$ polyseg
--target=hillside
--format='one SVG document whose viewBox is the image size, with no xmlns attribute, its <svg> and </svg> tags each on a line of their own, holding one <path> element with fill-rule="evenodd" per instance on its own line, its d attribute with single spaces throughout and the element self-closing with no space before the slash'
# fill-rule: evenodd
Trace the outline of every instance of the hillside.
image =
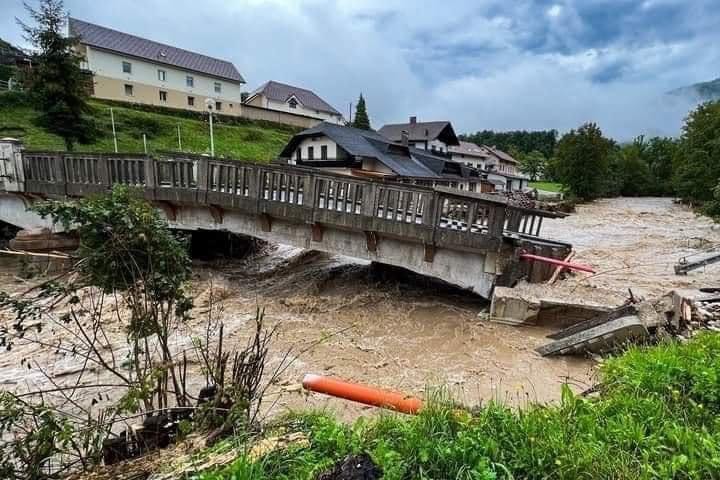
<svg viewBox="0 0 720 480">
<path fill-rule="evenodd" d="M 697 83 L 687 86 L 675 89 L 668 92 L 669 95 L 685 97 L 697 101 L 707 101 L 720 99 L 720 77 L 710 81 Z"/>
<path fill-rule="evenodd" d="M 178 150 L 178 126 L 180 130 L 183 151 L 193 153 L 209 153 L 209 125 L 197 115 L 169 111 L 149 112 L 127 106 L 113 105 L 119 152 L 143 153 L 143 132 L 147 137 L 147 151 Z M 214 127 L 215 155 L 257 161 L 269 161 L 275 157 L 297 129 L 283 125 L 237 119 L 216 120 Z M 0 137 L 15 137 L 24 141 L 26 148 L 34 150 L 65 150 L 64 143 L 60 137 L 50 133 L 36 124 L 38 113 L 19 95 L 3 94 L 0 98 Z M 89 152 L 112 152 L 114 148 L 109 104 L 97 101 L 91 101 L 91 116 L 97 128 L 97 133 L 92 143 L 77 145 L 75 150 Z"/>
</svg>

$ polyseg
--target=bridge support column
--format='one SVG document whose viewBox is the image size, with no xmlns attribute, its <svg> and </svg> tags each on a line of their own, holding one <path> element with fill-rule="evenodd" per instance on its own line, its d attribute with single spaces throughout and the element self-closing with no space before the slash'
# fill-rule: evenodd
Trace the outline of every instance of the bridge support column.
<svg viewBox="0 0 720 480">
<path fill-rule="evenodd" d="M 432 263 L 434 260 L 436 249 L 435 245 L 431 244 L 424 244 L 424 261 L 430 263 Z"/>
<path fill-rule="evenodd" d="M 313 223 L 311 226 L 312 234 L 312 241 L 317 242 L 322 242 L 323 238 L 323 228 L 321 224 L 317 223 Z"/>
<path fill-rule="evenodd" d="M 0 140 L 0 189 L 9 192 L 21 192 L 25 190 L 24 183 L 25 180 L 22 165 L 22 143 L 18 140 L 9 138 Z"/>
<path fill-rule="evenodd" d="M 370 252 L 377 252 L 377 247 L 379 239 L 377 233 L 373 231 L 365 231 L 366 241 L 367 250 Z"/>
<path fill-rule="evenodd" d="M 259 220 L 262 233 L 263 232 L 271 232 L 272 228 L 272 220 L 270 216 L 264 213 L 259 215 Z"/>
</svg>

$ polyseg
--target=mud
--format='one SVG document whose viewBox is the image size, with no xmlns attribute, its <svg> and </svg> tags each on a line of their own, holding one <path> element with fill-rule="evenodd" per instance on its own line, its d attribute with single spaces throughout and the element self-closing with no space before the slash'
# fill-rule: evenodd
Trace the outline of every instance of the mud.
<svg viewBox="0 0 720 480">
<path fill-rule="evenodd" d="M 269 393 L 264 410 L 269 414 L 307 407 L 330 408 L 346 419 L 371 412 L 366 408 L 315 394 L 305 395 L 299 385 L 304 373 L 324 374 L 424 396 L 428 386 L 441 386 L 467 405 L 476 405 L 493 399 L 521 405 L 529 401 L 549 402 L 559 398 L 561 384 L 567 381 L 578 391 L 593 384 L 594 361 L 582 358 L 541 358 L 533 349 L 547 342 L 548 327 L 518 327 L 489 323 L 483 318 L 488 303 L 463 291 L 402 271 L 282 246 L 269 246 L 243 260 L 196 262 L 192 284 L 196 317 L 178 333 L 174 349 L 188 348 L 192 336 L 200 334 L 212 295 L 215 315 L 225 323 L 225 349 L 244 346 L 249 336 L 256 308 L 264 308 L 268 325 L 279 325 L 279 335 L 271 353 L 270 369 L 279 363 L 288 348 L 301 353 Z M 580 261 L 596 266 L 598 276 L 574 275 L 551 287 L 520 285 L 552 296 L 619 304 L 625 299 L 629 286 L 638 297 L 662 294 L 674 286 L 707 285 L 718 279 L 718 265 L 680 278 L 672 274 L 672 266 L 679 256 L 693 254 L 720 242 L 720 230 L 709 221 L 665 199 L 617 199 L 578 207 L 578 213 L 564 220 L 548 222 L 544 235 L 574 243 Z M 61 385 L 77 381 L 78 360 L 55 353 L 53 349 L 25 343 L 8 352 L 0 352 L 0 387 L 21 392 L 47 385 L 46 373 Z M 7 259 L 0 259 L 0 289 L 18 294 L 32 284 L 18 278 Z M 124 331 L 115 319 L 107 319 L 111 343 L 120 358 Z M 32 333 L 42 338 L 63 336 L 59 328 Z M 81 379 L 81 384 L 105 378 L 95 370 Z M 20 365 L 21 358 L 32 358 L 34 368 Z M 119 392 L 108 388 L 103 395 L 112 400 Z M 10 316 L 0 311 L 0 321 L 7 325 Z M 201 385 L 200 375 L 195 375 L 194 388 Z"/>
</svg>

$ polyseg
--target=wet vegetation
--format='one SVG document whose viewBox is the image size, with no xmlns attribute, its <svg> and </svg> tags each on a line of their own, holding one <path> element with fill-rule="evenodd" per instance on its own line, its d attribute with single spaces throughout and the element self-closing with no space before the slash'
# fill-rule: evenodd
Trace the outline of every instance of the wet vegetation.
<svg viewBox="0 0 720 480">
<path fill-rule="evenodd" d="M 720 478 L 720 363 L 720 334 L 703 334 L 685 344 L 673 342 L 652 347 L 633 348 L 621 356 L 607 360 L 600 370 L 601 387 L 595 397 L 577 396 L 565 387 L 559 405 L 528 405 L 518 410 L 494 402 L 469 413 L 438 397 L 417 417 L 386 415 L 373 419 L 361 419 L 350 425 L 340 423 L 327 413 L 297 414 L 282 421 L 277 429 L 306 432 L 311 446 L 299 446 L 273 452 L 256 462 L 243 455 L 229 467 L 202 475 L 202 480 L 239 479 L 313 479 L 350 454 L 367 453 L 383 472 L 383 479 L 520 479 L 615 479 Z"/>
</svg>

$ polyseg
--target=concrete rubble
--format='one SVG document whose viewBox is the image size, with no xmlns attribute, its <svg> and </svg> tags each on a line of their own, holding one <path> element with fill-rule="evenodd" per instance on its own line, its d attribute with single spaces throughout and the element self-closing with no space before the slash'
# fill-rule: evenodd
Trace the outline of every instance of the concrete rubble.
<svg viewBox="0 0 720 480">
<path fill-rule="evenodd" d="M 720 330 L 720 289 L 681 289 L 672 291 L 656 300 L 650 301 L 630 297 L 625 304 L 614 308 L 594 303 L 574 303 L 549 297 L 543 298 L 510 288 L 497 287 L 492 300 L 489 319 L 496 322 L 524 326 L 541 326 L 558 328 L 556 332 L 547 337 L 553 341 L 536 349 L 542 356 L 573 354 L 600 354 L 615 351 L 631 343 L 643 343 L 669 336 L 688 338 L 700 330 Z"/>
</svg>

